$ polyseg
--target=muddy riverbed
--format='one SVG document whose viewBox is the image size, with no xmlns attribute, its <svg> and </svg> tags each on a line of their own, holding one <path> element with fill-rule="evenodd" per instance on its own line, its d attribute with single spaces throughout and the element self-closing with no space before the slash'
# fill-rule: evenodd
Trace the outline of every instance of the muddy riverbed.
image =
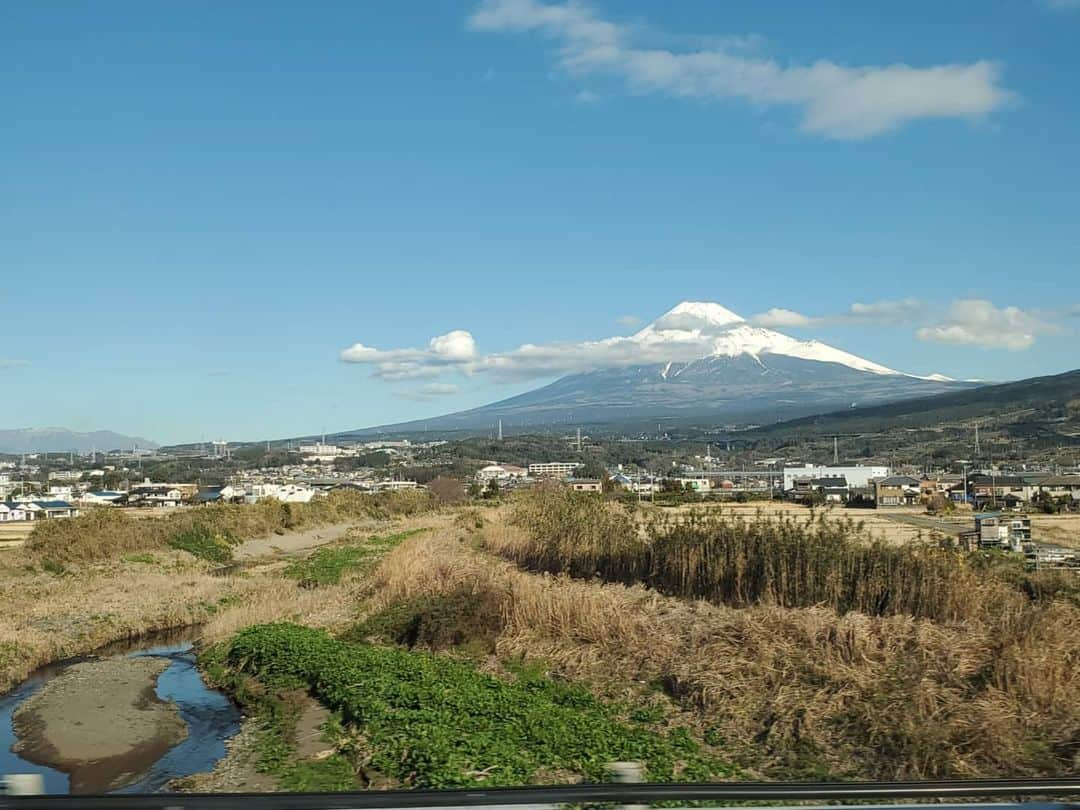
<svg viewBox="0 0 1080 810">
<path fill-rule="evenodd" d="M 227 697 L 205 685 L 197 668 L 190 640 L 157 637 L 125 645 L 112 645 L 95 656 L 41 668 L 14 691 L 0 697 L 0 773 L 42 773 L 47 793 L 154 792 L 173 779 L 210 771 L 226 752 L 226 743 L 240 728 L 240 713 Z"/>
</svg>

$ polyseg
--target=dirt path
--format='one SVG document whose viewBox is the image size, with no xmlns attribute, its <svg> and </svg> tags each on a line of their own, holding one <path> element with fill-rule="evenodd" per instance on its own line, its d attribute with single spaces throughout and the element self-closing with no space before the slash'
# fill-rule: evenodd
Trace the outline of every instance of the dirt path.
<svg viewBox="0 0 1080 810">
<path fill-rule="evenodd" d="M 383 525 L 375 521 L 339 524 L 319 527 L 244 541 L 234 548 L 234 557 L 239 560 L 249 560 L 282 554 L 295 554 L 341 540 L 354 528 L 375 528 Z"/>
<path fill-rule="evenodd" d="M 157 677 L 171 664 L 168 660 L 156 658 L 121 658 L 75 664 L 52 680 L 18 709 L 12 720 L 18 740 L 15 749 L 23 758 L 70 773 L 71 793 L 100 793 L 130 784 L 151 764 L 186 736 L 187 729 L 175 704 L 161 700 L 154 692 Z"/>
</svg>

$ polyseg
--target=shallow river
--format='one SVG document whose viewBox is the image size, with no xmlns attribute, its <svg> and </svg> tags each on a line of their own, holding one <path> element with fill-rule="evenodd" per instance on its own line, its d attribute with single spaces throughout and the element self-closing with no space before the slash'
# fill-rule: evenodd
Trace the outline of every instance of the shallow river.
<svg viewBox="0 0 1080 810">
<path fill-rule="evenodd" d="M 12 716 L 19 705 L 72 663 L 96 658 L 149 656 L 168 659 L 170 664 L 159 677 L 155 691 L 162 700 L 175 702 L 188 731 L 187 737 L 153 762 L 140 762 L 137 753 L 131 755 L 130 769 L 141 774 L 137 781 L 114 792 L 121 793 L 144 793 L 159 790 L 171 779 L 211 770 L 216 762 L 226 754 L 225 742 L 240 730 L 240 713 L 234 704 L 223 694 L 206 686 L 196 666 L 190 635 L 152 636 L 138 641 L 111 645 L 92 656 L 45 666 L 35 672 L 14 690 L 0 697 L 0 774 L 23 773 L 42 773 L 47 793 L 69 793 L 68 774 L 23 759 L 10 750 L 16 741 L 12 725 Z"/>
</svg>

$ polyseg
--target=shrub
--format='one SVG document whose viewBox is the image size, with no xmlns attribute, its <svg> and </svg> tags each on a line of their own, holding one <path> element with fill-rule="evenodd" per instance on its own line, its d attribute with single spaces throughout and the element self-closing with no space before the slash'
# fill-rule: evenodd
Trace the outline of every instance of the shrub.
<svg viewBox="0 0 1080 810">
<path fill-rule="evenodd" d="M 177 550 L 185 551 L 200 559 L 217 563 L 226 563 L 232 560 L 232 555 L 229 537 L 213 533 L 210 529 L 204 526 L 198 526 L 171 537 L 167 542 L 170 547 Z"/>
</svg>

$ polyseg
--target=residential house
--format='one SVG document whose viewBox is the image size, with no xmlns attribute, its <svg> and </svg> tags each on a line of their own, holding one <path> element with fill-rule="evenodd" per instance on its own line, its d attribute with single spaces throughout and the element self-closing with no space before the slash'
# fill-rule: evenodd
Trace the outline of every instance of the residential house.
<svg viewBox="0 0 1080 810">
<path fill-rule="evenodd" d="M 123 492 L 104 490 L 87 491 L 79 496 L 77 500 L 81 504 L 87 506 L 98 506 L 119 505 L 126 502 L 127 494 Z"/>
<path fill-rule="evenodd" d="M 1024 502 L 1025 482 L 1021 476 L 1012 474 L 986 474 L 980 473 L 969 476 L 968 483 L 969 493 L 977 508 L 981 508 L 989 504 L 1011 508 L 1017 508 Z"/>
<path fill-rule="evenodd" d="M 1070 497 L 1075 501 L 1080 502 L 1080 475 L 1059 475 L 1045 478 L 1036 485 L 1037 492 L 1044 493 L 1055 498 Z"/>
<path fill-rule="evenodd" d="M 0 502 L 0 523 L 15 522 L 21 522 L 29 519 L 25 506 L 17 503 L 4 502 Z"/>
<path fill-rule="evenodd" d="M 74 517 L 78 516 L 79 512 L 78 508 L 69 502 L 61 500 L 44 500 L 34 502 L 40 509 L 39 514 L 41 518 L 48 519 Z"/>
<path fill-rule="evenodd" d="M 948 485 L 940 478 L 936 476 L 925 475 L 919 480 L 918 484 L 920 495 L 926 498 L 930 498 L 936 495 L 945 493 Z"/>
<path fill-rule="evenodd" d="M 178 488 L 165 484 L 163 485 L 140 485 L 132 488 L 128 495 L 128 504 L 134 506 L 165 507 L 178 507 L 184 502 L 184 493 Z"/>
<path fill-rule="evenodd" d="M 1019 515 L 1006 515 L 1001 512 L 990 512 L 975 514 L 975 527 L 980 547 L 985 548 L 1004 548 L 1014 551 L 1022 551 L 1022 544 L 1031 540 L 1031 521 L 1027 516 Z"/>
<path fill-rule="evenodd" d="M 901 506 L 917 504 L 921 494 L 921 480 L 908 476 L 896 475 L 874 481 L 875 493 L 875 502 L 878 507 Z"/>
<path fill-rule="evenodd" d="M 828 502 L 843 502 L 847 500 L 850 488 L 847 479 L 842 475 L 837 476 L 827 476 L 796 478 L 792 480 L 792 486 L 787 493 L 788 497 L 794 500 L 800 500 L 814 494 L 821 494 Z"/>
<path fill-rule="evenodd" d="M 567 480 L 569 485 L 574 491 L 583 492 L 593 492 L 598 493 L 602 491 L 602 482 L 598 479 L 578 479 L 572 478 Z"/>
<path fill-rule="evenodd" d="M 74 517 L 78 515 L 78 509 L 67 501 L 31 499 L 33 500 L 9 501 L 2 504 L 3 508 L 0 512 L 0 520 L 7 522 L 41 520 L 59 518 Z"/>
</svg>

